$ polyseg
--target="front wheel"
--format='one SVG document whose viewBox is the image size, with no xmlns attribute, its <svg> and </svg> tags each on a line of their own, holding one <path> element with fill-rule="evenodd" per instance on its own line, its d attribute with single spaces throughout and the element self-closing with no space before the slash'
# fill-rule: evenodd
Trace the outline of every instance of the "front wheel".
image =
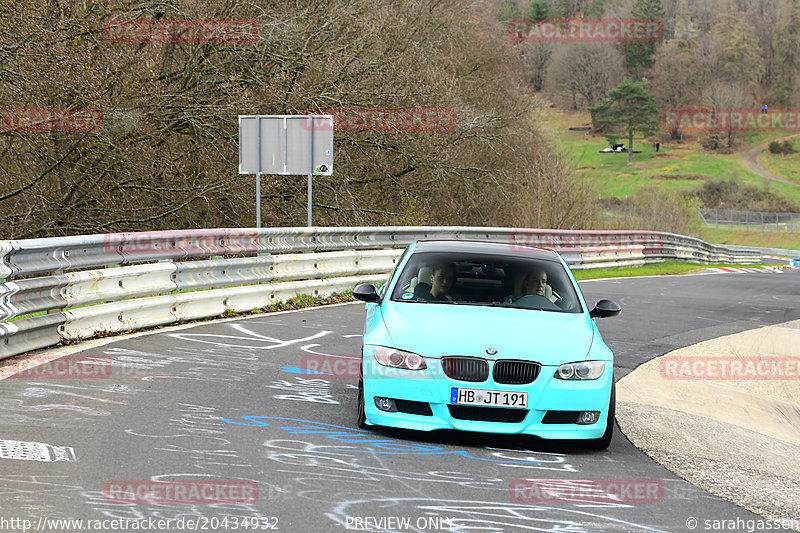
<svg viewBox="0 0 800 533">
<path fill-rule="evenodd" d="M 607 421 L 607 427 L 602 437 L 585 441 L 585 446 L 590 449 L 600 450 L 604 450 L 608 448 L 612 439 L 615 420 L 615 382 L 612 381 L 612 386 Z"/>
<path fill-rule="evenodd" d="M 366 423 L 365 410 L 365 401 L 364 394 L 363 379 L 359 379 L 358 386 L 358 393 L 357 416 L 357 426 L 360 428 L 365 429 L 368 427 Z"/>
</svg>

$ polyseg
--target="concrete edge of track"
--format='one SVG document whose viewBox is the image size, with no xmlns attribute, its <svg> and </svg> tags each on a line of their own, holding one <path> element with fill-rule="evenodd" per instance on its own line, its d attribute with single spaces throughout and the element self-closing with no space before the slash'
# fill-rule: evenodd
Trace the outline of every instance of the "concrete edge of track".
<svg viewBox="0 0 800 533">
<path fill-rule="evenodd" d="M 800 319 L 713 339 L 676 350 L 642 364 L 618 382 L 616 418 L 621 430 L 636 447 L 672 472 L 701 488 L 771 520 L 795 520 L 791 527 L 800 531 L 800 501 L 800 468 L 797 461 L 800 453 Z"/>
</svg>

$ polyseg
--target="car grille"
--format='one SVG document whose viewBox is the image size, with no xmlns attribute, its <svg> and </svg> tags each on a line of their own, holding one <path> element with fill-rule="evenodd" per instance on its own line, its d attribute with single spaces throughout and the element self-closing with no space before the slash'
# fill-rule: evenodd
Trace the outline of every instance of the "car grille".
<svg viewBox="0 0 800 533">
<path fill-rule="evenodd" d="M 542 366 L 539 363 L 526 361 L 504 360 L 500 360 L 495 363 L 493 373 L 493 378 L 496 383 L 505 384 L 515 384 L 515 385 L 532 383 L 538 376 Z"/>
<path fill-rule="evenodd" d="M 455 405 L 447 405 L 451 415 L 455 419 L 492 422 L 521 423 L 525 418 L 529 411 L 525 409 L 517 409 L 490 407 L 469 406 Z"/>
<path fill-rule="evenodd" d="M 442 368 L 445 375 L 455 380 L 474 382 L 478 382 L 487 381 L 489 374 L 489 366 L 487 361 L 479 358 L 461 357 L 442 357 L 441 362 Z"/>
</svg>

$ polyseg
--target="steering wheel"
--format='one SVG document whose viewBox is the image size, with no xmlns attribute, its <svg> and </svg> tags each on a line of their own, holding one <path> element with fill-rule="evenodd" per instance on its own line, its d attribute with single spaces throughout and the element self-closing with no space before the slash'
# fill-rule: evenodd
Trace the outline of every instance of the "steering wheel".
<svg viewBox="0 0 800 533">
<path fill-rule="evenodd" d="M 521 297 L 513 302 L 517 306 L 534 309 L 547 310 L 561 310 L 561 308 L 557 306 L 546 297 L 542 295 L 530 294 Z"/>
</svg>

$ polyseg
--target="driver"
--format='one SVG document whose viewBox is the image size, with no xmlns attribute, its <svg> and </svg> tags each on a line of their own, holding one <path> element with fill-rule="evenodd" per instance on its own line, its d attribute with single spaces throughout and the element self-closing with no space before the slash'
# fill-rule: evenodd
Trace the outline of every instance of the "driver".
<svg viewBox="0 0 800 533">
<path fill-rule="evenodd" d="M 435 266 L 432 271 L 429 284 L 422 282 L 417 285 L 414 291 L 414 298 L 430 301 L 456 301 L 452 290 L 456 279 L 456 267 L 455 263 L 443 263 Z"/>
<path fill-rule="evenodd" d="M 434 268 L 431 277 L 431 294 L 434 300 L 454 300 L 451 291 L 455 282 L 456 276 L 456 267 L 454 263 L 447 263 Z"/>
</svg>

